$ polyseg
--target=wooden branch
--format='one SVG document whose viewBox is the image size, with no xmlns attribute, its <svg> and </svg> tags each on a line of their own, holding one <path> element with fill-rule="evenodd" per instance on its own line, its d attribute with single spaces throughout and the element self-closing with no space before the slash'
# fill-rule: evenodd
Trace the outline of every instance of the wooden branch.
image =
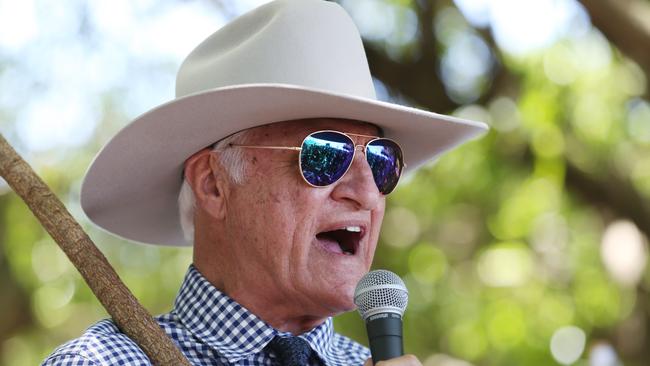
<svg viewBox="0 0 650 366">
<path fill-rule="evenodd" d="M 65 253 L 81 274 L 88 285 L 122 331 L 139 345 L 154 365 L 191 365 L 159 325 L 141 305 L 124 284 L 107 260 L 61 202 L 23 159 L 15 151 L 0 133 L 0 174 L 17 194 L 21 197 L 44 227 Z"/>
<path fill-rule="evenodd" d="M 443 81 L 438 73 L 440 61 L 433 23 L 437 9 L 433 0 L 417 0 L 414 6 L 417 16 L 420 33 L 417 45 L 419 49 L 415 54 L 420 55 L 416 60 L 398 62 L 393 60 L 389 57 L 381 44 L 364 40 L 364 45 L 372 75 L 382 81 L 388 88 L 414 103 L 416 107 L 421 107 L 437 113 L 448 113 L 459 107 L 458 103 L 452 100 L 447 94 Z M 498 60 L 498 50 L 490 32 L 482 30 L 477 30 L 496 56 L 497 60 L 491 75 L 491 83 L 483 93 L 477 102 L 484 103 L 490 100 L 496 95 L 510 95 L 515 94 L 519 86 L 519 78 L 507 70 Z"/>
<path fill-rule="evenodd" d="M 644 70 L 647 80 L 650 80 L 650 53 L 648 49 L 650 45 L 650 5 L 647 1 L 633 0 L 579 0 L 589 14 L 593 25 L 599 29 L 616 47 L 633 60 Z"/>
<path fill-rule="evenodd" d="M 629 182 L 617 176 L 611 176 L 601 180 L 581 171 L 568 160 L 565 185 L 571 191 L 588 202 L 607 208 L 621 217 L 626 217 L 633 221 L 641 231 L 650 236 L 650 208 L 645 204 L 643 199 Z M 393 90 L 409 99 L 420 103 L 423 107 L 433 111 L 447 111 L 457 106 L 446 97 L 442 98 L 436 96 L 444 93 L 444 87 L 428 84 L 428 91 L 424 91 L 421 87 L 413 84 L 425 80 L 424 74 L 432 72 L 433 67 L 421 69 L 416 65 L 400 64 L 391 60 L 381 51 L 376 50 L 373 46 L 366 46 L 369 60 L 378 72 L 372 73 Z M 509 95 L 514 96 L 518 94 L 519 78 L 501 65 L 497 65 L 492 85 L 479 100 L 484 104 L 497 95 Z M 422 97 L 421 93 L 428 93 L 428 96 Z M 419 81 L 411 81 L 419 76 Z M 513 162 L 520 165 L 522 162 Z M 491 38 L 487 37 L 489 44 Z"/>
<path fill-rule="evenodd" d="M 371 72 L 374 76 L 383 82 L 389 89 L 400 93 L 410 100 L 417 106 L 422 106 L 434 112 L 442 113 L 450 111 L 459 106 L 447 96 L 443 83 L 436 73 L 437 67 L 437 62 L 427 62 L 422 59 L 416 63 L 412 62 L 404 62 L 402 63 L 394 61 L 388 57 L 383 49 L 376 45 L 366 42 L 365 48 Z"/>
<path fill-rule="evenodd" d="M 599 209 L 607 216 L 611 215 L 628 219 L 634 223 L 646 236 L 650 236 L 650 207 L 643 196 L 637 191 L 628 177 L 622 177 L 613 173 L 606 169 L 598 176 L 584 171 L 569 159 L 565 159 L 565 175 L 564 182 L 566 189 L 587 205 Z M 502 156 L 498 158 L 509 160 L 509 164 L 520 168 L 533 167 L 535 156 L 530 147 L 526 147 L 523 154 L 512 156 Z M 606 165 L 606 162 L 601 162 L 601 165 Z"/>
<path fill-rule="evenodd" d="M 418 20 L 418 27 L 420 32 L 419 37 L 421 60 L 429 64 L 435 64 L 437 58 L 437 44 L 435 36 L 435 29 L 433 25 L 435 13 L 433 0 L 417 0 L 414 4 Z"/>
<path fill-rule="evenodd" d="M 566 163 L 566 170 L 565 183 L 568 189 L 591 205 L 599 206 L 605 208 L 619 217 L 623 217 L 632 221 L 639 229 L 639 230 L 650 236 L 650 208 L 643 197 L 638 192 L 628 178 L 624 178 L 610 173 L 605 172 L 603 177 L 599 179 L 583 171 L 567 160 Z"/>
<path fill-rule="evenodd" d="M 446 92 L 444 85 L 438 74 L 439 62 L 433 24 L 435 13 L 434 4 L 429 0 L 417 0 L 414 9 L 416 11 L 420 33 L 416 47 L 420 48 L 414 53 L 419 56 L 413 60 L 397 62 L 389 57 L 381 44 L 364 41 L 364 46 L 372 75 L 379 79 L 391 90 L 399 93 L 418 107 L 424 107 L 434 112 L 443 113 L 449 112 L 458 107 L 457 103 L 450 99 Z"/>
</svg>

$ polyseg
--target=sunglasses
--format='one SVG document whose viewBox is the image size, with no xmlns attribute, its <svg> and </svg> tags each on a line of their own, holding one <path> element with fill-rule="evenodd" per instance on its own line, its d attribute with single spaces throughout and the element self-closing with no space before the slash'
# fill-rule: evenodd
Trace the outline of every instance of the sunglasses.
<svg viewBox="0 0 650 366">
<path fill-rule="evenodd" d="M 402 149 L 395 141 L 386 138 L 327 130 L 310 133 L 303 141 L 300 147 L 268 146 L 230 144 L 231 147 L 290 150 L 299 151 L 299 166 L 302 177 L 310 185 L 314 187 L 326 187 L 340 180 L 351 167 L 358 147 L 362 148 L 373 175 L 374 181 L 378 189 L 382 194 L 386 195 L 392 192 L 398 182 L 404 167 Z M 351 136 L 371 138 L 365 145 L 355 145 Z"/>
</svg>

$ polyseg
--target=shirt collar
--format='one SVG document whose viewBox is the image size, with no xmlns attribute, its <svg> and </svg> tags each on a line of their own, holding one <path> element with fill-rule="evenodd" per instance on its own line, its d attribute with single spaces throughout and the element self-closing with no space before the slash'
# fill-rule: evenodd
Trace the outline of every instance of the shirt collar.
<svg viewBox="0 0 650 366">
<path fill-rule="evenodd" d="M 233 363 L 260 352 L 275 336 L 290 336 L 290 334 L 276 330 L 224 293 L 216 288 L 191 264 L 175 301 L 175 312 L 188 331 L 220 354 L 223 361 Z M 327 360 L 334 350 L 331 343 L 333 335 L 332 319 L 328 318 L 325 322 L 311 330 L 300 335 L 323 360 Z"/>
</svg>

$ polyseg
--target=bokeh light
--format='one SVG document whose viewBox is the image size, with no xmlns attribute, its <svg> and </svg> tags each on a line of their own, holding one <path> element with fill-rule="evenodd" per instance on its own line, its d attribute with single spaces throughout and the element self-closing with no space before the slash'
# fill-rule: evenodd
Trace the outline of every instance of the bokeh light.
<svg viewBox="0 0 650 366">
<path fill-rule="evenodd" d="M 582 8 L 578 6 L 576 2 L 571 0 L 538 0 L 525 2 L 514 0 L 454 0 L 458 7 L 472 24 L 481 27 L 491 25 L 495 39 L 501 48 L 515 55 L 519 55 L 535 51 L 551 44 L 559 38 L 566 35 L 578 35 L 583 33 L 589 28 L 588 19 Z"/>
<path fill-rule="evenodd" d="M 466 361 L 454 358 L 450 356 L 443 354 L 434 354 L 429 357 L 423 362 L 423 366 L 473 366 L 472 364 Z"/>
<path fill-rule="evenodd" d="M 641 143 L 650 143 L 650 103 L 641 99 L 634 99 L 628 104 L 627 123 L 628 134 L 632 139 Z"/>
<path fill-rule="evenodd" d="M 609 344 L 604 342 L 598 342 L 591 347 L 589 351 L 589 366 L 622 366 L 619 360 L 616 352 L 613 347 Z"/>
<path fill-rule="evenodd" d="M 533 263 L 530 252 L 523 244 L 514 242 L 494 245 L 485 251 L 479 259 L 478 266 L 478 271 L 481 279 L 486 285 L 497 287 L 506 287 L 523 285 L 527 281 L 531 274 L 533 269 Z"/>
<path fill-rule="evenodd" d="M 399 248 L 410 246 L 418 237 L 420 233 L 420 227 L 417 216 L 412 211 L 407 208 L 401 207 L 395 207 L 386 213 L 382 230 L 382 240 L 388 245 Z"/>
<path fill-rule="evenodd" d="M 480 96 L 487 81 L 486 77 L 491 69 L 493 61 L 490 49 L 480 37 L 468 31 L 458 32 L 450 41 L 449 45 L 442 57 L 441 64 L 441 74 L 446 86 L 449 96 L 461 103 L 471 102 L 475 100 Z"/>
<path fill-rule="evenodd" d="M 503 350 L 507 350 L 515 347 L 524 340 L 528 331 L 528 325 L 526 319 L 526 315 L 521 305 L 511 300 L 500 300 L 489 305 L 487 311 L 487 333 L 489 341 L 496 349 Z"/>
<path fill-rule="evenodd" d="M 621 220 L 610 223 L 603 234 L 601 249 L 601 256 L 604 264 L 611 276 L 618 282 L 627 286 L 636 286 L 644 272 L 647 262 L 648 251 L 647 242 L 632 221 Z"/>
<path fill-rule="evenodd" d="M 485 136 L 445 155 L 404 179 L 390 196 L 373 266 L 399 272 L 409 289 L 411 302 L 405 316 L 405 346 L 427 366 L 516 365 L 645 366 L 650 351 L 647 300 L 649 289 L 647 203 L 650 198 L 650 103 L 648 99 L 648 67 L 609 39 L 606 31 L 592 27 L 583 7 L 575 0 L 456 0 L 431 7 L 433 34 L 422 34 L 419 13 L 433 1 L 341 0 L 360 29 L 365 43 L 379 56 L 370 67 L 386 67 L 391 77 L 373 75 L 380 99 L 487 122 L 491 128 Z M 80 180 L 93 156 L 107 139 L 134 117 L 174 96 L 174 75 L 183 57 L 195 44 L 231 18 L 268 0 L 113 1 L 109 2 L 30 0 L 15 2 L 0 0 L 0 126 L 4 134 L 29 160 L 91 234 L 127 284 L 153 314 L 167 312 L 192 256 L 191 250 L 134 246 L 89 225 L 78 204 Z M 0 365 L 36 365 L 48 353 L 106 315 L 75 269 L 0 179 L 0 303 L 4 311 L 0 324 Z M 356 313 L 336 317 L 335 327 L 359 342 L 367 342 L 363 324 Z M 411 70 L 428 77 L 414 92 L 412 79 L 403 78 Z M 435 61 L 424 63 L 422 55 L 433 56 Z M 645 1 L 634 1 L 635 5 L 649 9 Z"/>
<path fill-rule="evenodd" d="M 412 248 L 409 255 L 409 269 L 415 279 L 425 284 L 433 284 L 440 280 L 447 270 L 447 259 L 445 255 L 440 249 L 429 243 L 422 243 Z"/>
<path fill-rule="evenodd" d="M 451 329 L 448 338 L 448 342 L 451 353 L 467 360 L 473 360 L 483 356 L 487 350 L 488 344 L 486 333 L 479 324 L 475 322 L 466 320 L 458 323 Z"/>
<path fill-rule="evenodd" d="M 556 361 L 562 364 L 567 365 L 573 364 L 582 354 L 584 350 L 586 342 L 586 336 L 583 330 L 574 326 L 567 326 L 559 329 L 552 335 L 550 346 L 552 355 Z"/>
</svg>

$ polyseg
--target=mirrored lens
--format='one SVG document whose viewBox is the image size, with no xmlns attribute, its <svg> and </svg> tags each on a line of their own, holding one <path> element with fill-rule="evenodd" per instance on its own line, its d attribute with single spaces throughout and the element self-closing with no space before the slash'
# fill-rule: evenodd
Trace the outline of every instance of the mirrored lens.
<svg viewBox="0 0 650 366">
<path fill-rule="evenodd" d="M 390 193 L 396 186 L 400 178 L 403 166 L 403 157 L 401 148 L 394 141 L 386 139 L 377 139 L 369 143 L 366 149 L 366 157 L 372 171 L 374 180 L 380 192 L 385 195 Z"/>
<path fill-rule="evenodd" d="M 352 140 L 347 136 L 340 133 L 329 131 L 323 131 L 314 133 L 305 138 L 301 147 L 300 160 L 300 166 L 303 177 L 311 184 L 315 186 L 326 186 L 335 182 L 345 174 L 351 164 L 354 153 L 354 145 Z"/>
</svg>

